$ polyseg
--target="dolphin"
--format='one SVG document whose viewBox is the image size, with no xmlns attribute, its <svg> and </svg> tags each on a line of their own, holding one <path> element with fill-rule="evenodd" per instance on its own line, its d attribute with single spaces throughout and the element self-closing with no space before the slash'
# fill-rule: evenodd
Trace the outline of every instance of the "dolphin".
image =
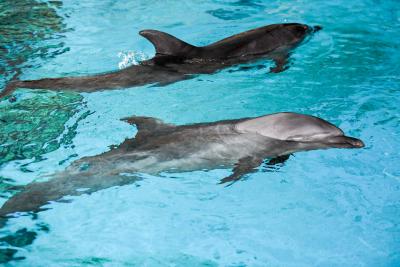
<svg viewBox="0 0 400 267">
<path fill-rule="evenodd" d="M 284 24 L 273 24 L 240 33 L 203 47 L 198 47 L 187 43 L 167 33 L 155 30 L 143 30 L 138 33 L 147 39 L 154 45 L 156 52 L 154 57 L 119 71 L 88 76 L 75 77 L 47 78 L 36 80 L 29 80 L 19 81 L 16 76 L 0 94 L 0 98 L 9 95 L 17 88 L 45 89 L 58 91 L 69 90 L 80 92 L 90 92 L 108 89 L 118 89 L 149 84 L 164 85 L 191 78 L 196 74 L 211 74 L 221 69 L 263 58 L 274 60 L 277 65 L 270 70 L 274 72 L 281 72 L 287 68 L 288 58 L 290 51 L 301 43 L 311 33 L 321 29 L 320 25 L 313 27 L 297 23 L 288 23 Z"/>
<path fill-rule="evenodd" d="M 178 126 L 171 124 L 165 123 L 158 119 L 147 117 L 130 117 L 123 120 L 137 127 L 136 137 L 127 139 L 119 145 L 104 153 L 95 156 L 85 157 L 74 162 L 62 172 L 57 173 L 49 180 L 45 182 L 35 182 L 27 185 L 18 193 L 5 202 L 0 211 L 0 216 L 4 217 L 15 212 L 38 212 L 45 205 L 51 201 L 60 201 L 65 196 L 75 196 L 86 193 L 90 193 L 115 186 L 120 186 L 133 183 L 141 177 L 137 173 L 145 173 L 154 175 L 170 172 L 185 172 L 197 170 L 224 168 L 233 168 L 232 174 L 222 179 L 220 183 L 229 185 L 239 180 L 244 176 L 255 171 L 265 161 L 270 159 L 269 164 L 284 162 L 293 152 L 332 148 L 360 148 L 365 145 L 361 140 L 351 137 L 345 136 L 342 130 L 330 123 L 314 116 L 285 112 L 253 118 L 247 118 Z"/>
</svg>

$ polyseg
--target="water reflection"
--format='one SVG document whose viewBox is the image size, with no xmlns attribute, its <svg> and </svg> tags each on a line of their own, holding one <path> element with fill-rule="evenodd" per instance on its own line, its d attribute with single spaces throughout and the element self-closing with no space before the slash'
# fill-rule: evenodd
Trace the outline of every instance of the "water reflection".
<svg viewBox="0 0 400 267">
<path fill-rule="evenodd" d="M 80 95 L 66 94 L 38 94 L 33 97 L 25 97 L 16 103 L 11 104 L 5 101 L 0 105 L 0 166 L 5 163 L 14 160 L 28 159 L 41 160 L 41 155 L 57 149 L 63 144 L 68 144 L 75 135 L 75 131 L 78 121 L 83 118 L 84 114 L 70 127 L 65 127 L 66 122 L 79 111 L 82 98 Z M 68 51 L 62 42 L 63 34 L 69 30 L 63 21 L 63 17 L 58 13 L 62 5 L 62 1 L 54 1 L 46 2 L 30 0 L 1 0 L 0 8 L 0 83 L 4 85 L 14 75 L 21 72 L 26 68 L 38 68 L 43 61 Z M 24 228 L 14 232 L 3 233 L 0 239 L 0 263 L 5 263 L 14 260 L 20 260 L 24 257 L 15 257 L 15 253 L 22 247 L 31 244 L 37 235 L 37 231 L 46 231 L 47 227 L 40 226 L 35 232 Z M 10 185 L 13 180 L 0 177 L 2 186 L 0 190 L 3 197 L 11 193 Z"/>
<path fill-rule="evenodd" d="M 40 64 L 40 60 L 51 58 L 68 50 L 64 45 L 61 39 L 63 34 L 68 30 L 63 20 L 63 17 L 58 14 L 58 10 L 62 5 L 62 1 L 55 1 L 45 2 L 30 0 L 1 0 L 0 5 L 0 73 L 2 77 L 2 83 L 12 75 L 25 67 L 36 67 Z"/>
<path fill-rule="evenodd" d="M 66 122 L 75 114 L 81 110 L 81 102 L 82 98 L 80 95 L 69 93 L 71 94 L 38 94 L 35 96 L 27 99 L 23 99 L 15 103 L 0 106 L 0 166 L 5 163 L 14 160 L 31 159 L 41 160 L 41 155 L 58 149 L 61 144 L 67 145 L 71 143 L 72 139 L 75 135 L 75 130 L 79 121 L 84 118 L 87 114 L 81 114 L 74 124 L 68 127 L 65 127 Z"/>
<path fill-rule="evenodd" d="M 262 11 L 265 7 L 260 1 L 252 0 L 238 0 L 238 1 L 226 3 L 222 2 L 228 7 L 224 8 L 221 8 L 205 11 L 209 14 L 217 18 L 224 20 L 238 20 L 242 19 L 247 18 Z"/>
</svg>

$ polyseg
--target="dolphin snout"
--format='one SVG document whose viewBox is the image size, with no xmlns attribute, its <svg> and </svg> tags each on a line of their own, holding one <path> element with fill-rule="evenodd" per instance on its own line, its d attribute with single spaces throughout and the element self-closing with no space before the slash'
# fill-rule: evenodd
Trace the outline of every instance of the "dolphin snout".
<svg viewBox="0 0 400 267">
<path fill-rule="evenodd" d="M 335 147 L 354 148 L 361 148 L 365 146 L 364 142 L 361 140 L 356 138 L 345 136 L 334 136 L 336 137 L 331 137 L 328 141 L 328 143 Z"/>
<path fill-rule="evenodd" d="M 313 26 L 309 26 L 305 24 L 302 24 L 301 27 L 305 30 L 303 31 L 309 34 L 315 33 L 321 30 L 322 28 L 322 26 L 318 25 Z"/>
<path fill-rule="evenodd" d="M 322 28 L 322 26 L 318 25 L 314 25 L 316 26 L 312 27 L 314 33 L 321 30 Z"/>
<path fill-rule="evenodd" d="M 356 138 L 344 136 L 345 142 L 351 146 L 353 148 L 361 148 L 365 146 L 365 145 L 362 140 Z"/>
<path fill-rule="evenodd" d="M 352 142 L 353 147 L 356 148 L 363 148 L 365 145 L 363 141 L 355 138 L 353 138 L 354 140 Z"/>
</svg>

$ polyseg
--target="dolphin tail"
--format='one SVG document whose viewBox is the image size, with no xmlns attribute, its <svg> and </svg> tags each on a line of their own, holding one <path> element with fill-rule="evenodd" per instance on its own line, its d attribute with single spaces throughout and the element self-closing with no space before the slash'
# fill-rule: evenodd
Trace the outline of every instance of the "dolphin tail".
<svg viewBox="0 0 400 267">
<path fill-rule="evenodd" d="M 8 83 L 4 89 L 0 92 L 0 99 L 10 95 L 12 93 L 13 93 L 18 86 L 16 85 L 19 84 L 15 81 L 13 82 Z"/>
<path fill-rule="evenodd" d="M 18 88 L 20 80 L 17 78 L 21 75 L 21 71 L 19 70 L 17 70 L 13 77 L 11 79 L 6 85 L 6 86 L 0 93 L 0 99 L 9 95 L 15 91 Z"/>
<path fill-rule="evenodd" d="M 141 179 L 140 177 L 135 175 L 129 176 L 114 174 L 100 174 L 99 172 L 77 175 L 70 174 L 66 171 L 53 175 L 53 178 L 45 182 L 35 182 L 22 187 L 23 189 L 7 200 L 0 209 L 0 227 L 2 222 L 1 219 L 6 218 L 11 214 L 18 212 L 31 212 L 35 213 L 47 209 L 42 207 L 54 201 L 59 202 L 70 202 L 70 200 L 62 198 L 66 196 L 78 196 L 84 194 L 90 194 L 97 191 L 115 186 L 121 186 L 131 184 Z"/>
</svg>

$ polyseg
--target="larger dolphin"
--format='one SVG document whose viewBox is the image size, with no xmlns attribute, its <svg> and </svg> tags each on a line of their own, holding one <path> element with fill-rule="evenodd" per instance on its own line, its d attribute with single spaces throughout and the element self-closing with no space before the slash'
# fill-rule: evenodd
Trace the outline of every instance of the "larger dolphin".
<svg viewBox="0 0 400 267">
<path fill-rule="evenodd" d="M 156 54 L 153 58 L 142 62 L 138 65 L 131 66 L 125 69 L 109 73 L 78 77 L 46 78 L 38 80 L 14 81 L 9 83 L 0 94 L 0 98 L 8 95 L 18 88 L 24 88 L 57 90 L 71 90 L 81 92 L 90 92 L 107 89 L 116 89 L 149 84 L 156 84 L 163 85 L 190 78 L 195 74 L 211 74 L 218 70 L 238 64 L 249 62 L 262 58 L 273 59 L 277 65 L 270 70 L 274 72 L 280 72 L 287 68 L 287 62 L 290 51 L 297 46 L 311 33 L 322 28 L 318 26 L 312 27 L 303 24 L 293 23 L 273 24 L 237 34 L 206 46 L 198 47 L 187 43 L 169 34 L 155 30 L 144 30 L 139 33 L 155 46 Z"/>
<path fill-rule="evenodd" d="M 138 131 L 135 137 L 126 140 L 118 146 L 100 155 L 83 158 L 74 162 L 64 171 L 57 174 L 49 181 L 29 184 L 19 193 L 10 198 L 0 210 L 1 217 L 16 212 L 39 211 L 41 207 L 50 201 L 56 201 L 67 195 L 77 195 L 93 192 L 110 187 L 132 183 L 138 179 L 136 173 L 147 173 L 156 175 L 162 172 L 181 172 L 197 170 L 221 168 L 233 168 L 233 173 L 222 179 L 220 183 L 231 183 L 252 172 L 267 159 L 284 159 L 294 152 L 318 149 L 337 148 L 360 148 L 364 146 L 361 140 L 345 136 L 342 130 L 328 122 L 316 117 L 292 113 L 278 113 L 259 117 L 178 126 L 164 123 L 157 119 L 146 117 L 131 117 L 124 120 L 137 126 Z"/>
</svg>

